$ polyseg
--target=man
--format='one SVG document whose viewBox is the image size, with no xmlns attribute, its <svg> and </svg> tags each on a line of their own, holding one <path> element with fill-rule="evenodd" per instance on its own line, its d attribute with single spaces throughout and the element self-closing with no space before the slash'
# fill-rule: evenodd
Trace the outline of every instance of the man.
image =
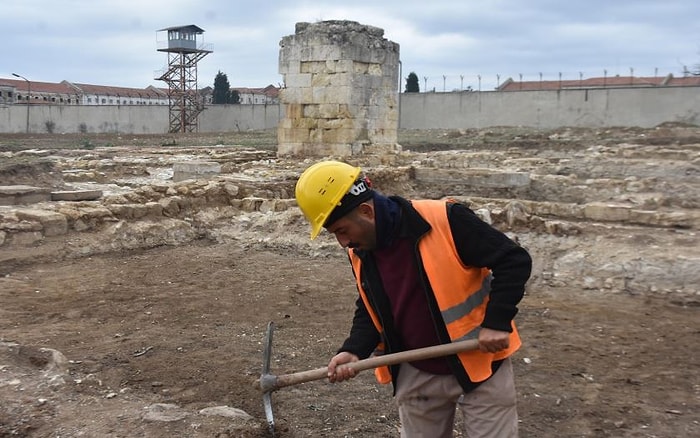
<svg viewBox="0 0 700 438">
<path fill-rule="evenodd" d="M 386 197 L 372 189 L 367 179 L 360 176 L 361 169 L 336 161 L 324 161 L 311 166 L 299 177 L 295 192 L 297 203 L 312 227 L 312 240 L 325 227 L 348 252 L 359 293 L 350 334 L 328 365 L 328 378 L 333 383 L 355 377 L 356 371 L 342 365 L 365 358 L 378 351 L 391 353 L 473 338 L 478 339 L 480 350 L 376 369 L 375 374 L 381 383 L 393 382 L 395 400 L 399 410 L 402 437 L 451 437 L 454 425 L 455 406 L 462 411 L 465 437 L 517 437 L 516 393 L 510 356 L 520 347 L 520 339 L 513 321 L 531 271 L 531 259 L 528 253 L 502 233 L 481 220 L 463 204 L 442 200 L 423 200 L 409 201 L 399 197 Z"/>
</svg>

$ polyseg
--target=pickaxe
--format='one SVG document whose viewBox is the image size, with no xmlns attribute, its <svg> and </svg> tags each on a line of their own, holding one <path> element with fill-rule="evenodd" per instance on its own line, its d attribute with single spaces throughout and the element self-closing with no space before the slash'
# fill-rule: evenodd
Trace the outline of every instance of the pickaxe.
<svg viewBox="0 0 700 438">
<path fill-rule="evenodd" d="M 324 367 L 296 373 L 281 375 L 270 374 L 270 362 L 272 346 L 272 337 L 275 323 L 269 322 L 267 329 L 263 354 L 263 367 L 260 379 L 254 383 L 263 393 L 263 399 L 265 414 L 272 436 L 275 437 L 273 412 L 272 410 L 271 393 L 276 390 L 285 387 L 326 378 L 328 373 L 328 368 Z M 376 356 L 342 365 L 353 369 L 357 372 L 378 367 L 451 355 L 470 350 L 478 349 L 478 339 L 471 339 L 456 342 L 394 353 Z"/>
</svg>

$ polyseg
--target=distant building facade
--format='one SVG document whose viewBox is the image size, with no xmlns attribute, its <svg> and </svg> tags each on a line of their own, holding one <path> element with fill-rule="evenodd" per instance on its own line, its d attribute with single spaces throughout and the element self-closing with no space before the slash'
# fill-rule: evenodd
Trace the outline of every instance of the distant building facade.
<svg viewBox="0 0 700 438">
<path fill-rule="evenodd" d="M 67 105 L 168 105 L 168 90 L 150 86 L 143 89 L 76 83 L 65 81 L 58 83 L 38 82 L 13 79 L 0 78 L 0 105 L 13 104 L 25 104 L 28 100 L 30 104 Z M 278 104 L 279 88 L 272 85 L 262 88 L 231 88 L 239 93 L 241 104 Z M 199 90 L 205 104 L 211 104 L 213 92 L 212 86 Z"/>
<path fill-rule="evenodd" d="M 54 105 L 168 105 L 167 91 L 152 86 L 142 89 L 74 83 L 65 80 L 59 83 L 51 83 L 0 78 L 0 104 L 24 104 L 28 102 L 33 105 L 41 104 Z"/>
<path fill-rule="evenodd" d="M 231 89 L 237 91 L 240 99 L 239 104 L 279 104 L 279 88 L 269 84 L 267 87 L 261 88 L 233 88 Z"/>
<path fill-rule="evenodd" d="M 151 86 L 144 89 L 140 89 L 83 84 L 70 84 L 80 91 L 80 105 L 168 105 L 167 91 Z"/>
</svg>

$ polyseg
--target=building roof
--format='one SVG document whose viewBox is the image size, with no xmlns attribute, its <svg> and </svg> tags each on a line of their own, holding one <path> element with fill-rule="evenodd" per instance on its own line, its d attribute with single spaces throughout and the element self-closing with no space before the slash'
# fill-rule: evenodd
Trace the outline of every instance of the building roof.
<svg viewBox="0 0 700 438">
<path fill-rule="evenodd" d="M 509 78 L 496 88 L 497 91 L 523 91 L 592 88 L 619 87 L 647 87 L 670 86 L 695 86 L 700 85 L 700 77 L 696 76 L 692 76 L 676 78 L 671 74 L 664 76 L 642 77 L 626 76 L 596 77 L 576 80 L 532 81 L 517 81 Z"/>
<path fill-rule="evenodd" d="M 166 88 L 159 88 L 152 85 L 145 88 L 132 88 L 69 82 L 65 80 L 59 83 L 54 83 L 31 81 L 31 89 L 32 93 L 62 94 L 68 94 L 72 95 L 79 94 L 104 95 L 112 96 L 142 98 L 146 97 L 157 98 L 162 98 L 167 97 L 169 90 Z M 261 88 L 232 88 L 243 94 L 249 94 L 264 95 L 269 98 L 277 98 L 279 94 L 279 88 L 272 85 Z M 21 80 L 0 78 L 0 86 L 8 86 L 26 92 L 28 87 L 27 81 Z M 211 85 L 198 90 L 201 92 L 213 92 Z"/>
<path fill-rule="evenodd" d="M 160 89 L 152 86 L 144 89 L 96 85 L 90 84 L 72 83 L 71 85 L 80 90 L 85 94 L 118 96 L 125 97 L 136 97 L 140 98 L 147 97 L 162 97 L 167 93 L 163 93 Z"/>
<path fill-rule="evenodd" d="M 179 30 L 185 30 L 191 32 L 202 34 L 205 31 L 199 27 L 195 25 L 183 25 L 181 26 L 174 26 L 161 29 L 158 30 L 158 32 L 164 31 Z"/>
<path fill-rule="evenodd" d="M 694 76 L 680 77 L 678 78 L 672 77 L 666 85 L 671 86 L 700 86 L 700 76 L 696 75 Z"/>
<path fill-rule="evenodd" d="M 8 79 L 0 78 L 0 85 L 9 86 L 13 87 L 19 91 L 26 92 L 30 86 L 32 94 L 36 93 L 55 94 L 68 94 L 72 95 L 81 94 L 109 95 L 113 96 L 134 97 L 163 97 L 167 95 L 167 90 L 162 89 L 152 86 L 143 89 L 137 88 L 118 87 L 89 84 L 73 83 L 65 80 L 59 83 L 54 83 L 35 81 L 30 81 L 30 84 L 23 80 Z"/>
<path fill-rule="evenodd" d="M 265 95 L 266 97 L 273 98 L 277 98 L 279 95 L 279 88 L 273 85 L 269 85 L 262 88 L 247 88 L 243 87 L 235 88 L 231 88 L 241 94 Z"/>
<path fill-rule="evenodd" d="M 76 90 L 69 86 L 66 82 L 56 83 L 42 82 L 30 81 L 30 83 L 21 79 L 17 80 L 0 78 L 0 85 L 12 86 L 14 88 L 23 92 L 27 92 L 30 87 L 33 94 L 34 92 L 39 93 L 64 94 L 76 94 Z"/>
</svg>

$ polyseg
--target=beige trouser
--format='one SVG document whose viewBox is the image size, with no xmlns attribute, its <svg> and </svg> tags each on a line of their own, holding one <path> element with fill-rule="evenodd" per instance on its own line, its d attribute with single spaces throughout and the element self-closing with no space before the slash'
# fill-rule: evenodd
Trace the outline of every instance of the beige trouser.
<svg viewBox="0 0 700 438">
<path fill-rule="evenodd" d="M 406 363 L 401 365 L 395 399 L 399 409 L 402 438 L 448 438 L 453 436 L 454 420 L 456 407 L 463 413 L 463 436 L 470 438 L 513 438 L 518 436 L 518 419 L 516 407 L 516 396 L 511 359 L 506 359 L 494 375 L 468 394 L 464 394 L 455 377 L 451 375 L 435 375 L 421 371 Z"/>
</svg>

